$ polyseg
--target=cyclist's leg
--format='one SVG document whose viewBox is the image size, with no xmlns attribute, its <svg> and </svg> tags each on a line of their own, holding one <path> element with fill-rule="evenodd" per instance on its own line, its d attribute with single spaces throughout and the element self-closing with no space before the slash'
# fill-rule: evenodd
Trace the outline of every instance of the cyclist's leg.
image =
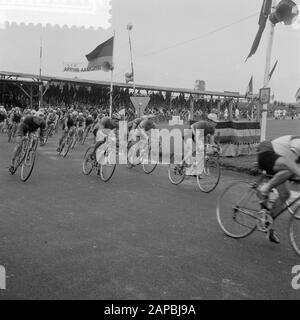
<svg viewBox="0 0 300 320">
<path fill-rule="evenodd" d="M 278 192 L 279 196 L 276 200 L 270 212 L 271 215 L 274 220 L 280 215 L 280 210 L 281 212 L 284 207 L 286 202 L 290 196 L 290 192 L 288 188 L 287 182 L 284 182 L 276 187 L 276 188 Z"/>
<path fill-rule="evenodd" d="M 63 128 L 62 135 L 62 136 L 59 141 L 58 151 L 59 150 L 60 150 L 62 143 L 66 137 L 68 133 L 69 130 L 67 126 L 66 128 Z"/>
<path fill-rule="evenodd" d="M 23 139 L 26 134 L 28 130 L 27 126 L 25 124 L 21 123 L 18 128 L 17 135 L 17 141 L 15 148 L 14 148 L 12 157 L 11 162 L 11 167 L 15 168 L 15 161 L 21 150 Z"/>
</svg>

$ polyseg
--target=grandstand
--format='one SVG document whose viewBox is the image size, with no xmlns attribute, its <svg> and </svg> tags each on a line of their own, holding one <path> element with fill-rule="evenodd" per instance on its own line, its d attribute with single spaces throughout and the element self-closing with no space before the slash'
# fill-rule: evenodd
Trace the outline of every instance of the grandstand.
<svg viewBox="0 0 300 320">
<path fill-rule="evenodd" d="M 68 78 L 47 76 L 40 76 L 33 74 L 19 73 L 0 71 L 0 97 L 1 101 L 7 108 L 17 105 L 23 108 L 26 107 L 37 108 L 40 99 L 39 90 L 42 86 L 42 101 L 43 105 L 59 105 L 67 107 L 71 106 L 79 108 L 82 106 L 90 108 L 102 108 L 103 111 L 108 110 L 109 104 L 110 82 L 80 79 L 76 77 L 72 79 Z M 184 120 L 201 118 L 202 115 L 212 111 L 216 111 L 222 119 L 222 114 L 225 108 L 229 109 L 230 115 L 234 113 L 234 108 L 247 105 L 245 97 L 236 92 L 226 92 L 202 91 L 193 89 L 165 87 L 135 84 L 136 91 L 134 94 L 132 84 L 120 83 L 113 83 L 113 107 L 115 112 L 125 106 L 128 114 L 134 116 L 134 110 L 129 97 L 133 95 L 150 95 L 150 102 L 148 106 L 148 111 L 158 113 L 162 121 L 170 119 L 174 115 L 180 115 Z M 246 114 L 245 119 L 250 118 Z"/>
</svg>

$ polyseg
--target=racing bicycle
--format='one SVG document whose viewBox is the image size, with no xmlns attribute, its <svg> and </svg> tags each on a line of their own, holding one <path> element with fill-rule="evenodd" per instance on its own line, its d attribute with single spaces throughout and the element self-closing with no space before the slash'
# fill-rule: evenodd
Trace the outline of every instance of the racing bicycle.
<svg viewBox="0 0 300 320">
<path fill-rule="evenodd" d="M 201 173 L 196 175 L 197 183 L 199 187 L 202 192 L 209 193 L 213 191 L 217 186 L 220 180 L 221 172 L 219 161 L 220 147 L 218 146 L 213 146 L 206 143 L 204 153 L 204 167 Z M 185 164 L 174 164 L 174 156 L 168 169 L 168 176 L 171 183 L 175 185 L 178 185 L 183 182 L 186 176 L 187 169 L 194 165 L 197 160 L 194 157 L 193 163 L 189 165 Z"/>
<path fill-rule="evenodd" d="M 277 190 L 274 188 L 269 195 L 267 204 L 268 210 L 264 208 L 260 205 L 257 193 L 261 185 L 272 177 L 263 172 L 261 176 L 256 182 L 244 181 L 235 181 L 228 185 L 218 199 L 216 211 L 218 223 L 223 232 L 229 237 L 237 239 L 244 238 L 250 235 L 256 230 L 262 232 L 267 233 L 273 222 L 270 211 L 277 197 L 279 196 Z M 292 197 L 290 197 L 286 204 L 279 214 L 287 211 L 291 214 L 288 223 L 288 234 L 291 245 L 296 254 L 300 257 L 300 193 L 295 191 L 291 191 Z M 296 179 L 289 179 L 290 187 L 296 186 L 300 186 L 300 180 Z"/>
</svg>

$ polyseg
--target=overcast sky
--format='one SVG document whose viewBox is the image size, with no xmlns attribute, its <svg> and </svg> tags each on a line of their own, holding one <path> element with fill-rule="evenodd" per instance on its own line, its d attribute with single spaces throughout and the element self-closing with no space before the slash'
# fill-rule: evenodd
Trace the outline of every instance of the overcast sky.
<svg viewBox="0 0 300 320">
<path fill-rule="evenodd" d="M 141 84 L 188 88 L 194 88 L 195 80 L 206 80 L 206 89 L 213 91 L 235 91 L 244 94 L 251 76 L 254 76 L 254 89 L 257 93 L 262 86 L 266 53 L 267 29 L 266 29 L 257 53 L 245 63 L 258 28 L 258 19 L 262 0 L 151 0 L 112 0 L 112 26 L 106 30 L 100 29 L 96 31 L 74 28 L 21 26 L 11 25 L 0 31 L 0 70 L 18 72 L 39 73 L 39 45 L 41 32 L 43 40 L 43 74 L 48 75 L 68 77 L 72 78 L 76 76 L 87 79 L 110 80 L 110 74 L 101 71 L 77 74 L 62 72 L 62 61 L 85 62 L 85 55 L 116 32 L 114 55 L 115 68 L 114 81 L 124 82 L 124 73 L 130 70 L 130 59 L 128 37 L 126 26 L 129 21 L 134 25 L 131 33 L 136 83 Z M 278 58 L 278 65 L 270 84 L 276 100 L 294 102 L 295 93 L 300 86 L 300 30 L 278 24 L 276 28 L 272 56 L 272 66 Z M 300 0 L 295 0 L 299 6 Z"/>
</svg>

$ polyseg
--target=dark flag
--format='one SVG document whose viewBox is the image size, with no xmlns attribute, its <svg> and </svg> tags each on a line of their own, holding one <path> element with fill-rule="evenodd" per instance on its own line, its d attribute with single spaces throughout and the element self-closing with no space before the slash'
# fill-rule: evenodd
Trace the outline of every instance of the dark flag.
<svg viewBox="0 0 300 320">
<path fill-rule="evenodd" d="M 249 82 L 245 96 L 246 97 L 250 95 L 251 97 L 253 94 L 253 76 L 252 76 Z"/>
<path fill-rule="evenodd" d="M 269 81 L 270 81 L 273 74 L 276 68 L 278 61 L 279 60 L 277 60 L 274 65 L 269 75 L 268 80 Z"/>
<path fill-rule="evenodd" d="M 86 57 L 88 61 L 88 69 L 97 70 L 101 69 L 104 71 L 108 71 L 113 69 L 112 62 L 113 56 L 113 52 L 114 36 L 109 39 L 101 44 L 90 53 L 86 55 Z"/>
<path fill-rule="evenodd" d="M 264 0 L 263 3 L 261 10 L 258 25 L 259 23 L 259 29 L 257 33 L 252 46 L 249 54 L 246 60 L 255 54 L 259 45 L 261 38 L 265 28 L 268 17 L 271 11 L 272 1 L 273 0 Z"/>
</svg>

